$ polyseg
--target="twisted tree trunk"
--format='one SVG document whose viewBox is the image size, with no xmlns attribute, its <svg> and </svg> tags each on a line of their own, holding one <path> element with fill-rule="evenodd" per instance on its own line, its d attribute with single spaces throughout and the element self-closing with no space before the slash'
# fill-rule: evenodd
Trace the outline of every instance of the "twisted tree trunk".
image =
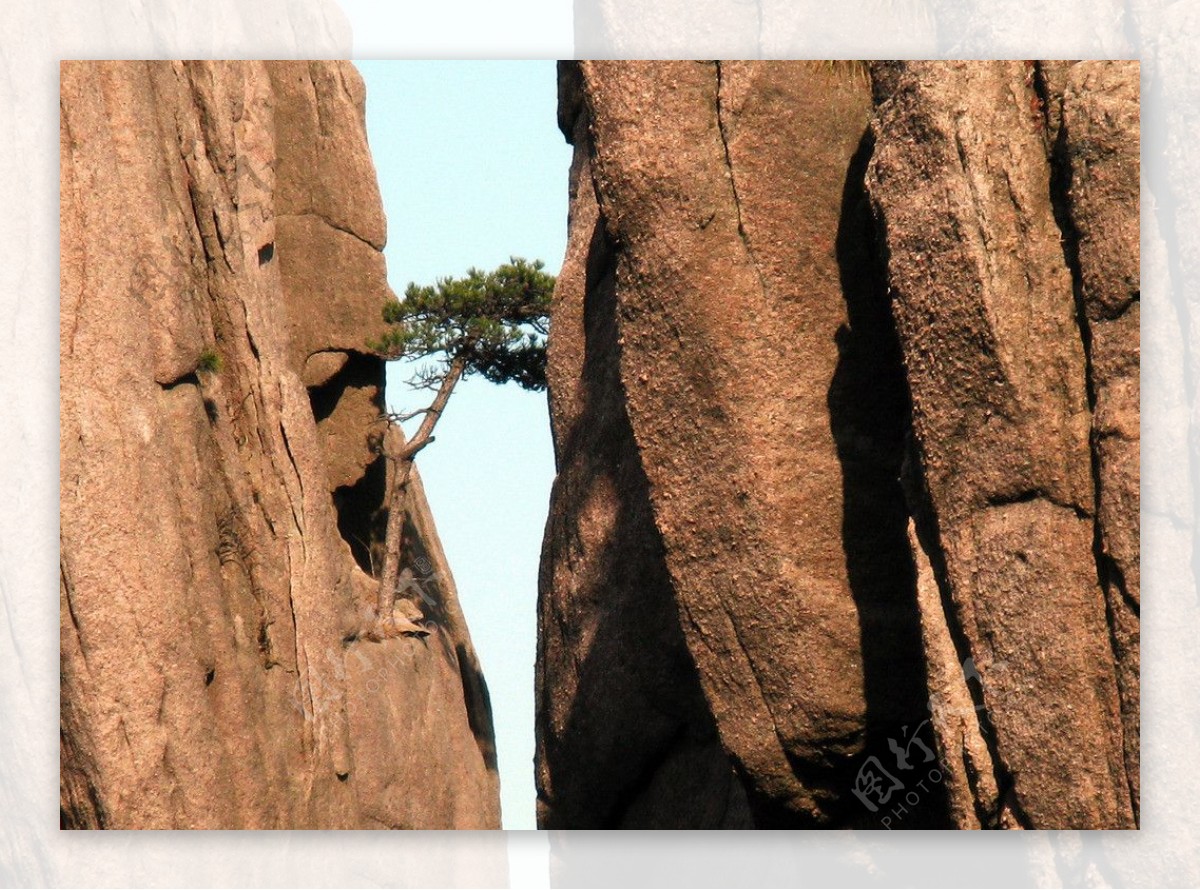
<svg viewBox="0 0 1200 890">
<path fill-rule="evenodd" d="M 430 407 L 424 410 L 424 417 L 415 435 L 394 454 L 383 451 L 393 470 L 393 481 L 389 494 L 383 567 L 380 573 L 375 624 L 368 634 L 371 639 L 384 639 L 404 633 L 405 623 L 400 623 L 394 613 L 404 541 L 405 505 L 409 480 L 417 453 L 433 441 L 432 434 L 457 383 L 461 379 L 466 362 L 461 356 L 452 360 Z"/>
</svg>

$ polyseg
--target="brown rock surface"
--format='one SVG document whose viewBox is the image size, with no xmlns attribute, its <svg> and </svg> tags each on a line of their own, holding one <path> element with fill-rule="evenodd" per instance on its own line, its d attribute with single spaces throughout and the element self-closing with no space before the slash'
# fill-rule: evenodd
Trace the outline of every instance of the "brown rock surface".
<svg viewBox="0 0 1200 890">
<path fill-rule="evenodd" d="M 876 148 L 867 179 L 888 252 L 888 279 L 912 396 L 914 441 L 921 474 L 913 502 L 949 605 L 946 618 L 979 674 L 1003 805 L 1025 828 L 1133 828 L 1113 638 L 1093 547 L 1095 519 L 1087 361 L 1051 186 L 1047 125 L 1033 63 L 1007 63 L 899 63 L 877 67 Z M 1118 521 L 1136 526 L 1136 508 Z M 1070 123 L 1065 120 L 1059 135 L 1070 143 Z"/>
<path fill-rule="evenodd" d="M 1055 157 L 1062 177 L 1058 188 L 1078 295 L 1082 305 L 1081 321 L 1088 358 L 1088 380 L 1092 412 L 1092 448 L 1096 490 L 1096 545 L 1100 579 L 1106 594 L 1121 697 L 1127 772 L 1136 811 L 1139 791 L 1140 541 L 1140 416 L 1139 393 L 1140 349 L 1140 161 L 1139 66 L 1136 62 L 1085 61 L 1072 65 L 1062 99 L 1064 126 Z"/>
<path fill-rule="evenodd" d="M 79 828 L 495 828 L 500 824 L 495 759 L 487 694 L 419 483 L 410 492 L 409 576 L 431 633 L 374 645 L 354 638 L 374 591 L 370 577 L 386 481 L 368 435 L 382 403 L 383 364 L 362 352 L 389 297 L 381 253 L 384 222 L 365 137 L 362 82 L 349 63 L 161 62 L 66 62 L 61 71 L 62 267 L 61 417 L 62 825 Z"/>
<path fill-rule="evenodd" d="M 640 488 L 615 483 L 595 500 L 628 523 L 622 554 L 660 539 L 667 574 L 638 571 L 631 581 L 592 579 L 596 563 L 554 561 L 543 572 L 542 791 L 553 785 L 563 811 L 585 805 L 562 800 L 569 761 L 557 773 L 548 745 L 563 730 L 549 715 L 563 710 L 597 719 L 610 704 L 562 681 L 597 610 L 616 606 L 629 583 L 675 601 L 687 648 L 722 741 L 747 785 L 757 825 L 833 824 L 856 818 L 847 794 L 863 753 L 905 723 L 918 723 L 925 704 L 912 566 L 898 476 L 905 397 L 897 357 L 869 255 L 863 192 L 846 176 L 866 159 L 859 153 L 871 106 L 868 82 L 855 72 L 808 64 L 583 63 L 576 96 L 565 86 L 562 106 L 579 105 L 588 119 L 574 130 L 577 150 L 571 249 L 555 298 L 551 391 L 560 465 L 547 539 L 549 559 L 576 541 L 601 549 L 611 531 L 585 522 L 593 503 L 576 492 L 575 465 L 598 464 L 580 475 L 595 487 L 606 469 L 644 478 L 648 505 L 620 503 Z M 585 422 L 583 435 L 571 436 L 572 413 L 595 406 L 598 386 L 616 427 L 628 423 L 633 442 L 612 453 L 624 433 Z M 651 646 L 644 629 L 606 656 L 615 665 Z M 681 809 L 659 824 L 681 825 Z"/>
<path fill-rule="evenodd" d="M 941 777 L 897 827 L 1118 828 L 1137 825 L 1137 68 L 1101 63 L 899 63 L 872 65 L 817 63 L 587 62 L 560 66 L 560 125 L 574 145 L 570 247 L 555 296 L 550 353 L 551 412 L 559 468 L 543 554 L 538 675 L 540 820 L 546 828 L 633 824 L 631 798 L 672 801 L 637 825 L 718 827 L 729 812 L 722 748 L 749 807 L 738 823 L 769 827 L 881 825 L 853 795 L 871 758 L 900 772 L 909 756 Z M 668 739 L 672 730 L 698 753 L 693 768 Z M 721 777 L 706 787 L 689 787 L 683 775 Z M 922 731 L 933 746 L 925 760 L 913 741 Z"/>
<path fill-rule="evenodd" d="M 614 277 L 616 255 L 599 221 L 589 162 L 588 119 L 578 102 L 576 68 L 564 68 L 560 125 L 575 144 L 569 245 L 553 304 L 554 331 L 549 350 L 550 407 L 558 470 L 541 566 L 537 676 L 539 824 L 545 827 L 750 827 L 743 789 L 719 743 L 681 632 L 661 540 L 655 525 L 613 355 L 617 348 Z"/>
</svg>

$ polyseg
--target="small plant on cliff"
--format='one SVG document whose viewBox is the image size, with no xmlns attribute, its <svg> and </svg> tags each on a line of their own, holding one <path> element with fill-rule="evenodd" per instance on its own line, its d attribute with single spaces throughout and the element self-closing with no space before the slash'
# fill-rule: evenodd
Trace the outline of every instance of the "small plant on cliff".
<svg viewBox="0 0 1200 890">
<path fill-rule="evenodd" d="M 200 353 L 197 366 L 198 371 L 206 373 L 219 373 L 223 365 L 221 357 L 215 350 L 207 348 Z"/>
<path fill-rule="evenodd" d="M 403 633 L 393 615 L 399 577 L 407 486 L 416 455 L 433 440 L 433 432 L 458 381 L 477 373 L 493 383 L 513 382 L 530 391 L 546 388 L 545 366 L 549 303 L 555 277 L 543 271 L 544 263 L 514 257 L 491 272 L 471 268 L 463 278 L 443 277 L 430 286 L 409 285 L 402 300 L 387 306 L 383 315 L 390 328 L 370 348 L 387 360 L 410 359 L 433 360 L 420 371 L 413 384 L 436 392 L 429 406 L 411 412 L 384 415 L 390 425 L 422 416 L 422 422 L 412 437 L 395 452 L 382 448 L 393 470 L 375 624 L 366 635 L 377 640 Z"/>
</svg>

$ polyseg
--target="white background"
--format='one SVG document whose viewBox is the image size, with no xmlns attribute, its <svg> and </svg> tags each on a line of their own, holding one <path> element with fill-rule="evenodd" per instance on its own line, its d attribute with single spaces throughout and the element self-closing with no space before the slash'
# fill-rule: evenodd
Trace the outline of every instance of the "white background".
<svg viewBox="0 0 1200 890">
<path fill-rule="evenodd" d="M 346 2 L 359 31 L 333 0 L 259 0 L 249 3 L 172 0 L 6 0 L 0 7 L 0 301 L 0 733 L 0 885 L 186 886 L 505 886 L 601 886 L 1143 886 L 1185 886 L 1199 884 L 1200 700 L 1197 690 L 1196 484 L 1200 481 L 1200 435 L 1192 434 L 1200 355 L 1200 192 L 1195 173 L 1200 141 L 1200 0 L 1071 0 L 1055 4 L 998 0 L 609 0 L 499 2 Z M 57 601 L 52 567 L 57 550 L 57 60 L 61 58 L 211 58 L 352 57 L 593 56 L 624 57 L 804 57 L 1141 58 L 1143 62 L 1143 574 L 1147 612 L 1143 626 L 1143 830 L 1136 833 L 1063 832 L 943 833 L 565 833 L 65 832 L 57 831 Z"/>
</svg>

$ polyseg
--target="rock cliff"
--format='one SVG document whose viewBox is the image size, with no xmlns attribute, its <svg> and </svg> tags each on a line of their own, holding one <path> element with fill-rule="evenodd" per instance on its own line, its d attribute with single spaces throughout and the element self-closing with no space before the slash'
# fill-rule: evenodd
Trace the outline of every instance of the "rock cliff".
<svg viewBox="0 0 1200 890">
<path fill-rule="evenodd" d="M 558 473 L 542 557 L 538 675 L 538 812 L 543 827 L 1134 828 L 1138 818 L 1138 73 L 1136 63 L 961 63 L 585 62 L 560 65 L 559 125 L 574 147 L 569 248 L 554 300 L 548 374 Z"/>
<path fill-rule="evenodd" d="M 71 828 L 498 828 L 500 807 L 488 695 L 419 481 L 410 488 L 405 579 L 431 633 L 373 644 L 357 637 L 374 596 L 371 569 L 380 562 L 387 470 L 376 452 L 384 364 L 364 350 L 390 294 L 384 272 L 385 222 L 365 133 L 363 84 L 348 62 L 64 62 L 61 73 L 61 822 Z"/>
</svg>

